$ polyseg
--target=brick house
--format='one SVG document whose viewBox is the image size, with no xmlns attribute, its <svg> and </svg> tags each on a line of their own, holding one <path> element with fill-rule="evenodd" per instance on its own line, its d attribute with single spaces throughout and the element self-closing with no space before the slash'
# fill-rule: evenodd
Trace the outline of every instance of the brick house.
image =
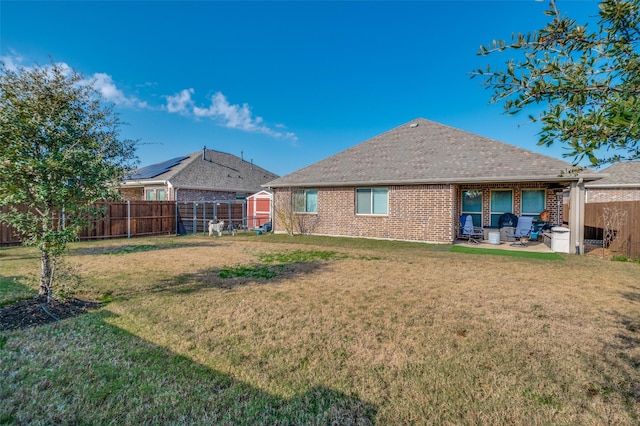
<svg viewBox="0 0 640 426">
<path fill-rule="evenodd" d="M 574 206 L 571 227 L 576 243 L 582 247 L 581 208 L 584 198 L 584 182 L 600 178 L 595 172 L 584 172 L 579 176 L 563 176 L 563 172 L 572 168 L 570 163 L 420 118 L 400 126 L 309 166 L 264 184 L 274 192 L 274 232 L 286 232 L 286 211 L 293 211 L 306 232 L 323 235 L 418 241 L 434 243 L 451 243 L 457 238 L 460 214 L 472 214 L 475 226 L 496 227 L 500 216 L 506 212 L 537 217 L 543 210 L 548 210 L 552 224 L 562 224 L 562 191 L 569 186 Z"/>
<path fill-rule="evenodd" d="M 261 185 L 278 177 L 277 175 L 234 155 L 205 148 L 201 151 L 171 159 L 138 169 L 122 182 L 120 189 L 125 199 L 130 200 L 165 201 L 200 201 L 235 200 L 257 192 L 261 190 Z"/>
<path fill-rule="evenodd" d="M 586 190 L 586 203 L 602 203 L 611 202 L 640 201 L 640 161 L 628 161 L 614 164 L 600 171 L 605 177 L 597 181 L 585 184 Z"/>
</svg>

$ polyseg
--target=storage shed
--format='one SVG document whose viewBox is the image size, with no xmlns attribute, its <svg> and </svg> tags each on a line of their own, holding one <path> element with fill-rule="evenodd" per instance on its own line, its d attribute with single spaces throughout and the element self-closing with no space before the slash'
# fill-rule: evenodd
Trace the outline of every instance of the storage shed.
<svg viewBox="0 0 640 426">
<path fill-rule="evenodd" d="M 256 229 L 261 227 L 264 223 L 271 222 L 272 217 L 271 215 L 272 193 L 263 189 L 262 191 L 251 195 L 247 197 L 247 227 L 250 229 Z"/>
</svg>

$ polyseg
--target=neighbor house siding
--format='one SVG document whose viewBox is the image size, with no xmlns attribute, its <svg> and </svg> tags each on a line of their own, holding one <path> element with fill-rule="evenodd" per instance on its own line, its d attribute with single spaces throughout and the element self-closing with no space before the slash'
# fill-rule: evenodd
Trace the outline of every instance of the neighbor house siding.
<svg viewBox="0 0 640 426">
<path fill-rule="evenodd" d="M 355 215 L 355 191 L 357 187 L 318 188 L 318 213 L 304 213 L 307 217 L 307 231 L 314 234 L 325 235 L 390 239 L 429 242 L 446 243 L 453 241 L 454 229 L 452 212 L 456 204 L 454 188 L 450 185 L 409 185 L 405 186 L 384 186 L 389 189 L 388 215 Z M 275 205 L 278 210 L 288 204 L 291 196 L 289 190 L 277 189 L 275 193 Z M 274 230 L 279 233 L 284 231 L 282 222 L 276 213 Z"/>
<path fill-rule="evenodd" d="M 640 188 L 587 188 L 586 203 L 593 203 L 620 202 L 627 201 L 640 201 Z"/>
</svg>

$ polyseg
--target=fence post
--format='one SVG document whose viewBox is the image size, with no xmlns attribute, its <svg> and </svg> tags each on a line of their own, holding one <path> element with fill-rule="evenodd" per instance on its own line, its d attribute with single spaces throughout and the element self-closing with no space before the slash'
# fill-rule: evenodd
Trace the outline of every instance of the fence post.
<svg viewBox="0 0 640 426">
<path fill-rule="evenodd" d="M 127 200 L 127 238 L 130 239 L 131 237 L 131 215 L 130 200 Z"/>
<path fill-rule="evenodd" d="M 205 200 L 203 203 L 203 234 L 206 235 L 206 231 L 207 227 L 206 218 L 207 202 Z"/>
<path fill-rule="evenodd" d="M 193 232 L 191 233 L 196 234 L 197 232 L 197 209 L 198 203 L 194 202 L 193 205 Z"/>
</svg>

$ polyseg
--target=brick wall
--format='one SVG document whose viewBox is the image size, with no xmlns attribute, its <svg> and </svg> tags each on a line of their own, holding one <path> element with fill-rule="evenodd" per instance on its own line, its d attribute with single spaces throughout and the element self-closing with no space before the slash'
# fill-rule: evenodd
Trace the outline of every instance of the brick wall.
<svg viewBox="0 0 640 426">
<path fill-rule="evenodd" d="M 305 223 L 306 232 L 323 235 L 359 237 L 445 243 L 451 243 L 456 236 L 461 207 L 461 195 L 463 190 L 481 190 L 483 194 L 483 226 L 490 225 L 490 192 L 494 189 L 508 189 L 513 190 L 514 214 L 521 215 L 521 189 L 546 189 L 546 208 L 550 213 L 550 219 L 553 224 L 562 223 L 562 205 L 559 206 L 556 196 L 557 189 L 548 189 L 546 183 L 533 182 L 516 184 L 434 185 L 421 185 L 389 186 L 389 210 L 387 215 L 355 215 L 355 187 L 318 188 L 318 213 L 304 213 L 295 215 Z M 279 210 L 291 210 L 291 191 L 287 189 L 276 189 L 274 195 L 274 209 Z M 276 213 L 274 217 L 274 231 L 279 232 L 286 232 L 281 217 Z"/>
<path fill-rule="evenodd" d="M 139 187 L 137 188 L 121 188 L 120 191 L 124 200 L 135 201 L 144 201 L 144 188 Z"/>
<path fill-rule="evenodd" d="M 595 189 L 587 188 L 586 193 L 586 203 L 596 203 L 632 201 L 640 201 L 640 188 L 599 188 Z"/>
<path fill-rule="evenodd" d="M 324 235 L 359 237 L 445 243 L 453 241 L 454 227 L 452 212 L 456 203 L 454 186 L 449 185 L 416 185 L 412 186 L 389 186 L 388 215 L 355 215 L 355 187 L 325 188 L 318 188 L 318 213 L 303 214 L 310 217 L 308 229 L 310 233 Z M 278 189 L 274 195 L 274 205 L 276 209 L 286 208 L 291 197 L 290 191 Z M 277 213 L 274 218 L 274 228 L 276 232 L 284 232 L 283 226 Z"/>
</svg>

